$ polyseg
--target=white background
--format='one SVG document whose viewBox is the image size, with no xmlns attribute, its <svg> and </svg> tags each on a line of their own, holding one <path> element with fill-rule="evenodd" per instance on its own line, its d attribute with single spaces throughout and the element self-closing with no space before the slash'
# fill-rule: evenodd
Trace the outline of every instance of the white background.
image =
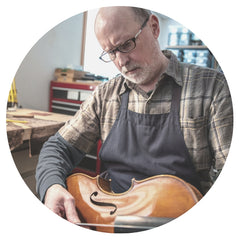
<svg viewBox="0 0 240 240">
<path fill-rule="evenodd" d="M 7 98 L 11 82 L 21 62 L 32 46 L 49 30 L 64 20 L 83 11 L 103 6 L 118 5 L 128 5 L 130 2 L 125 0 L 117 1 L 110 0 L 101 1 L 61 0 L 41 1 L 13 0 L 0 3 L 0 22 L 1 36 L 0 41 L 1 81 L 0 94 L 1 105 L 0 120 L 1 138 L 0 181 L 1 187 L 0 210 L 1 216 L 0 239 L 69 239 L 73 237 L 80 239 L 86 237 L 90 239 L 96 238 L 101 239 L 121 239 L 125 235 L 99 233 L 77 227 L 63 220 L 51 212 L 41 204 L 24 183 L 17 170 L 11 157 L 8 147 L 6 133 L 5 114 Z M 240 52 L 239 43 L 239 8 L 238 1 L 228 0 L 229 1 L 209 0 L 194 1 L 188 0 L 163 1 L 149 0 L 147 1 L 130 1 L 132 5 L 151 9 L 168 16 L 179 22 L 191 30 L 207 45 L 221 65 L 229 84 L 234 106 L 234 134 L 230 153 L 222 173 L 217 181 L 208 194 L 192 209 L 176 220 L 159 228 L 140 233 L 128 234 L 128 239 L 144 239 L 152 237 L 154 239 L 227 239 L 239 239 L 240 235 L 239 228 L 240 203 L 239 172 L 239 125 L 240 121 L 239 116 L 239 56 Z"/>
</svg>

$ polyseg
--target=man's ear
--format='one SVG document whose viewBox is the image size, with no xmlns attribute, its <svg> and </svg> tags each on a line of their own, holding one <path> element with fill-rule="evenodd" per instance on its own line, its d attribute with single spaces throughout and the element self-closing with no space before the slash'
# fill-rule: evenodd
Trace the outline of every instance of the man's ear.
<svg viewBox="0 0 240 240">
<path fill-rule="evenodd" d="M 149 21 L 150 25 L 153 35 L 156 39 L 159 37 L 160 31 L 159 21 L 157 17 L 155 15 L 151 15 Z"/>
</svg>

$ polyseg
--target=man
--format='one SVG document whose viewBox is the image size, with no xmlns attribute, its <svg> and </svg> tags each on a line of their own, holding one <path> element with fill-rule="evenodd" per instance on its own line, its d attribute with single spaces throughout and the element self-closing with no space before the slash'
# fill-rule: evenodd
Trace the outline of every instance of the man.
<svg viewBox="0 0 240 240">
<path fill-rule="evenodd" d="M 65 180 L 74 167 L 100 138 L 103 143 L 100 153 L 101 162 L 105 166 L 108 176 L 111 180 L 111 186 L 114 192 L 126 191 L 130 185 L 132 178 L 140 179 L 159 174 L 168 174 L 177 176 L 197 187 L 204 195 L 212 185 L 210 174 L 210 168 L 221 170 L 226 159 L 230 145 L 232 132 L 232 104 L 227 84 L 223 74 L 211 69 L 180 63 L 170 51 L 161 51 L 158 41 L 160 30 L 157 17 L 146 10 L 128 7 L 109 7 L 100 9 L 97 15 L 95 25 L 95 31 L 97 38 L 103 49 L 100 59 L 106 62 L 113 61 L 121 74 L 108 82 L 99 86 L 90 98 L 84 102 L 75 116 L 61 128 L 57 134 L 49 139 L 44 145 L 39 158 L 36 175 L 38 191 L 46 206 L 59 215 L 65 217 L 73 223 L 80 222 L 75 207 L 73 198 L 65 188 Z"/>
</svg>

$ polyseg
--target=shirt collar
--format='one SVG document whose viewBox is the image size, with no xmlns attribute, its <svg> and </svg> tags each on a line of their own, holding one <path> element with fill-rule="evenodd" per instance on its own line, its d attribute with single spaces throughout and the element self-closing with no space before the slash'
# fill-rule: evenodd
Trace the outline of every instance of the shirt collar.
<svg viewBox="0 0 240 240">
<path fill-rule="evenodd" d="M 120 77 L 119 81 L 121 79 L 123 82 L 122 86 L 120 90 L 120 95 L 124 93 L 127 89 L 133 89 L 135 88 L 135 84 L 130 81 L 126 79 L 120 74 L 119 79 Z"/>
<path fill-rule="evenodd" d="M 173 78 L 178 85 L 182 86 L 183 81 L 182 76 L 182 69 L 181 64 L 178 60 L 176 56 L 170 51 L 166 50 L 164 50 L 163 53 L 169 60 L 169 63 L 167 68 L 165 72 L 165 74 Z"/>
<path fill-rule="evenodd" d="M 171 77 L 178 85 L 182 86 L 182 74 L 181 65 L 177 58 L 172 52 L 167 50 L 162 50 L 163 54 L 169 59 L 169 63 L 167 68 L 165 72 L 163 73 Z M 136 84 L 126 79 L 120 74 L 116 77 L 122 79 L 124 82 L 120 91 L 120 95 L 124 93 L 125 92 L 127 88 L 132 89 L 136 88 Z"/>
</svg>

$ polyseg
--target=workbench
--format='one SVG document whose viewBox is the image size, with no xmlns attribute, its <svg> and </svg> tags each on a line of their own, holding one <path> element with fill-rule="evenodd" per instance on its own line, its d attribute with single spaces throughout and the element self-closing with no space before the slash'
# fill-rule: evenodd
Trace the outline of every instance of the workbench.
<svg viewBox="0 0 240 240">
<path fill-rule="evenodd" d="M 64 125 L 64 123 L 72 117 L 72 116 L 61 114 L 55 113 L 36 110 L 19 108 L 14 111 L 7 111 L 6 121 L 7 125 L 7 133 L 9 144 L 10 150 L 12 151 L 18 148 L 22 145 L 27 142 L 27 143 L 32 153 L 34 147 L 36 151 L 40 151 L 42 145 L 48 138 L 56 133 L 60 127 Z"/>
<path fill-rule="evenodd" d="M 23 179 L 32 192 L 37 196 L 36 187 L 35 173 L 39 155 L 42 145 L 64 125 L 66 121 L 70 120 L 73 116 L 64 114 L 28 109 L 21 109 L 21 108 L 14 111 L 8 111 L 6 115 L 7 133 L 9 144 L 13 159 Z M 99 174 L 101 169 L 100 160 L 97 155 L 97 151 L 99 151 L 101 145 L 99 141 L 90 153 L 85 156 L 79 164 L 72 172 L 81 172 L 91 176 L 95 176 Z"/>
</svg>

